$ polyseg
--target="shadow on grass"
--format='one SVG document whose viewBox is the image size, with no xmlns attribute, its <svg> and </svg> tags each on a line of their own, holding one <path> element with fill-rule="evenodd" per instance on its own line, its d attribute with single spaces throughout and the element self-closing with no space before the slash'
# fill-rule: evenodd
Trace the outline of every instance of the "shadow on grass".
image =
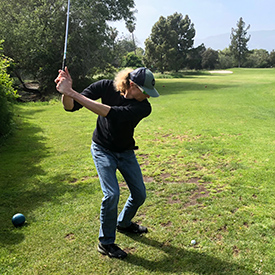
<svg viewBox="0 0 275 275">
<path fill-rule="evenodd" d="M 17 213 L 21 213 L 25 215 L 27 222 L 24 227 L 29 225 L 28 220 L 33 220 L 33 210 L 41 206 L 48 201 L 52 201 L 60 204 L 59 197 L 68 191 L 68 187 L 64 182 L 65 175 L 56 168 L 57 172 L 54 176 L 50 177 L 40 164 L 42 160 L 53 154 L 52 149 L 47 148 L 45 135 L 42 134 L 43 132 L 42 128 L 34 124 L 24 121 L 24 119 L 33 117 L 39 112 L 44 110 L 22 110 L 19 108 L 19 118 L 17 122 L 17 129 L 13 135 L 0 147 L 0 235 L 0 243 L 10 245 L 22 242 L 24 239 L 23 228 L 15 228 L 11 221 L 12 216 Z"/>
<path fill-rule="evenodd" d="M 137 266 L 141 266 L 146 269 L 153 272 L 158 272 L 178 274 L 182 274 L 188 272 L 199 274 L 206 274 L 210 275 L 217 274 L 224 274 L 228 275 L 239 274 L 253 274 L 254 272 L 240 265 L 228 262 L 220 259 L 216 257 L 207 255 L 199 252 L 194 248 L 193 251 L 175 247 L 175 246 L 165 244 L 155 240 L 150 239 L 144 236 L 128 236 L 135 240 L 153 248 L 165 254 L 162 259 L 158 260 L 150 260 L 146 258 L 142 258 L 133 254 L 129 255 L 125 260 L 129 263 Z"/>
</svg>

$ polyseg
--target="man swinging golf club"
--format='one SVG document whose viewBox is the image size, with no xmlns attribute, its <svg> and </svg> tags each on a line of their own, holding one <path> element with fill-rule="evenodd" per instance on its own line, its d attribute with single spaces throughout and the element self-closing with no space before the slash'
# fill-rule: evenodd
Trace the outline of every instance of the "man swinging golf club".
<svg viewBox="0 0 275 275">
<path fill-rule="evenodd" d="M 65 70 L 60 70 L 58 76 L 55 81 L 57 90 L 62 94 L 62 102 L 66 111 L 74 111 L 78 110 L 84 106 L 91 111 L 98 115 L 96 128 L 94 131 L 92 140 L 91 151 L 104 196 L 102 200 L 100 216 L 100 225 L 98 251 L 103 254 L 111 257 L 123 259 L 128 255 L 115 244 L 116 232 L 140 234 L 148 232 L 147 228 L 131 221 L 137 212 L 138 208 L 144 203 L 146 196 L 146 191 L 140 167 L 135 156 L 134 150 L 138 148 L 135 144 L 134 135 L 134 129 L 140 121 L 151 113 L 151 106 L 147 99 L 150 97 L 158 97 L 159 95 L 154 87 L 155 81 L 153 74 L 149 69 L 142 67 L 135 70 L 130 69 L 126 69 L 118 73 L 114 80 L 102 80 L 92 84 L 85 89 L 81 94 L 72 89 L 72 80 L 66 66 Z M 116 175 L 116 170 L 119 170 L 128 186 L 130 194 L 119 216 L 117 207 L 120 193 L 118 181 Z M 94 100 L 101 99 L 101 103 Z"/>
</svg>

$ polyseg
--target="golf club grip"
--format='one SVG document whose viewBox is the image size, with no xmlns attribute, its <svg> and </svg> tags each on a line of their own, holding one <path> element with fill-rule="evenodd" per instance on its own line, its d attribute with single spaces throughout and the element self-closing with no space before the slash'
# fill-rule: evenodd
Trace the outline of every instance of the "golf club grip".
<svg viewBox="0 0 275 275">
<path fill-rule="evenodd" d="M 66 59 L 67 58 L 63 59 L 62 68 L 63 71 L 65 71 L 66 63 Z"/>
</svg>

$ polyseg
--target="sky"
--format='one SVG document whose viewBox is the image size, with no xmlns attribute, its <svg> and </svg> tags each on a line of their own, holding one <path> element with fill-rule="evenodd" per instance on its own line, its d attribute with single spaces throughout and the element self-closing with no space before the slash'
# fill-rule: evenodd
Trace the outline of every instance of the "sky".
<svg viewBox="0 0 275 275">
<path fill-rule="evenodd" d="M 137 40 L 138 46 L 144 48 L 144 42 L 150 35 L 153 25 L 159 20 L 160 16 L 166 17 L 175 13 L 181 13 L 183 16 L 188 15 L 196 31 L 195 41 L 198 39 L 202 39 L 226 33 L 230 34 L 232 28 L 236 28 L 237 21 L 242 17 L 247 26 L 250 25 L 249 31 L 275 30 L 275 0 L 135 0 L 137 12 L 135 15 L 136 19 L 136 28 L 134 33 Z M 125 27 L 125 23 L 121 22 L 116 22 L 112 25 L 118 29 L 120 38 L 124 35 L 129 35 L 129 33 Z"/>
</svg>

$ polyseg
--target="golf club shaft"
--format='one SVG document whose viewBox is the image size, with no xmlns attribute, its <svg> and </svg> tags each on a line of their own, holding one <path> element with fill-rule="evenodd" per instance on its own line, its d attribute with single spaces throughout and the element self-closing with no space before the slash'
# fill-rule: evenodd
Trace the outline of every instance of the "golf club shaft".
<svg viewBox="0 0 275 275">
<path fill-rule="evenodd" d="M 70 4 L 70 0 L 68 0 L 67 13 L 66 28 L 65 37 L 64 52 L 63 61 L 62 68 L 63 72 L 65 70 L 66 62 L 67 46 L 68 34 L 69 22 L 69 18 Z"/>
</svg>

